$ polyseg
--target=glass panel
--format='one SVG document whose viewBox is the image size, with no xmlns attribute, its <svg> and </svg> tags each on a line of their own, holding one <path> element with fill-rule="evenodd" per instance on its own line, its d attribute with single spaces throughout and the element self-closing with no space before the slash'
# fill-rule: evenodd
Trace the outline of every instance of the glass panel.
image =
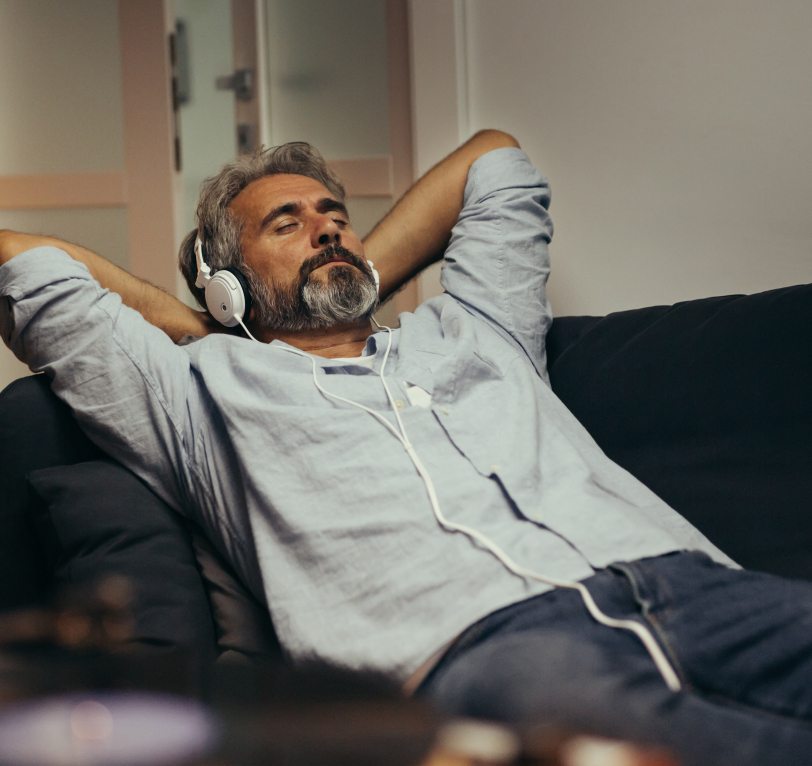
<svg viewBox="0 0 812 766">
<path fill-rule="evenodd" d="M 0 5 L 0 103 L 3 109 L 0 124 L 0 174 L 8 175 L 107 170 L 121 168 L 123 161 L 121 74 L 117 4 L 106 0 L 4 0 Z"/>
<path fill-rule="evenodd" d="M 268 68 L 270 142 L 276 144 L 294 140 L 305 140 L 315 144 L 328 159 L 340 159 L 389 153 L 386 27 L 386 3 L 374 0 L 265 0 Z"/>
<path fill-rule="evenodd" d="M 366 198 L 355 197 L 347 199 L 347 206 L 353 228 L 357 234 L 363 238 L 370 232 L 373 227 L 388 211 L 394 202 L 391 197 L 370 197 Z"/>
<path fill-rule="evenodd" d="M 206 178 L 216 173 L 223 164 L 235 158 L 237 149 L 233 91 L 216 89 L 215 84 L 218 77 L 228 76 L 233 70 L 232 25 L 230 4 L 221 0 L 174 0 L 176 19 L 185 25 L 187 40 L 189 84 L 189 99 L 180 108 L 180 126 L 182 173 L 184 198 L 181 213 L 184 233 L 194 227 L 194 213 L 201 183 Z"/>
</svg>

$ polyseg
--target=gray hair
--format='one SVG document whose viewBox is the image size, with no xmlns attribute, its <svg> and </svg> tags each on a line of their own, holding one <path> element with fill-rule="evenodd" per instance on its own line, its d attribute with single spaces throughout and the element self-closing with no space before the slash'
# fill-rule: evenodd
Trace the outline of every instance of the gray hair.
<svg viewBox="0 0 812 766">
<path fill-rule="evenodd" d="M 229 207 L 234 198 L 252 182 L 261 178 L 278 174 L 293 174 L 307 176 L 323 184 L 335 198 L 343 202 L 345 198 L 345 188 L 328 166 L 319 151 L 306 142 L 291 142 L 276 147 L 262 148 L 251 154 L 242 156 L 223 167 L 219 173 L 203 182 L 196 212 L 197 228 L 188 233 L 181 244 L 178 258 L 180 269 L 190 290 L 200 304 L 205 308 L 204 291 L 195 287 L 197 270 L 194 248 L 196 237 L 200 235 L 204 246 L 203 252 L 206 263 L 215 271 L 230 266 L 239 268 L 244 266 L 240 245 L 242 223 L 233 216 Z"/>
</svg>

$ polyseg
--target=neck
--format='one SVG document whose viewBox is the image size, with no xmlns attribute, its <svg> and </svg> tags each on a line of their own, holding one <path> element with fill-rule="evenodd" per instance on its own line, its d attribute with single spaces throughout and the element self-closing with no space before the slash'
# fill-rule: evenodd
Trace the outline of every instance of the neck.
<svg viewBox="0 0 812 766">
<path fill-rule="evenodd" d="M 367 338 L 372 332 L 372 325 L 370 319 L 362 319 L 351 323 L 335 325 L 324 329 L 295 331 L 257 329 L 254 334 L 258 340 L 268 343 L 274 340 L 283 341 L 305 352 L 329 358 L 360 356 L 365 346 Z"/>
</svg>

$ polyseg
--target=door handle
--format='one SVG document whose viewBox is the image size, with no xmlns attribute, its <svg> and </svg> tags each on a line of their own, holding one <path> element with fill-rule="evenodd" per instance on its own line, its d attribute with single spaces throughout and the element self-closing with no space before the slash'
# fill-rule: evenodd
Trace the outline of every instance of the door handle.
<svg viewBox="0 0 812 766">
<path fill-rule="evenodd" d="M 242 101 L 249 101 L 253 99 L 254 95 L 255 73 L 253 69 L 237 69 L 230 75 L 221 76 L 216 78 L 215 85 L 218 90 L 233 90 L 236 98 Z"/>
</svg>

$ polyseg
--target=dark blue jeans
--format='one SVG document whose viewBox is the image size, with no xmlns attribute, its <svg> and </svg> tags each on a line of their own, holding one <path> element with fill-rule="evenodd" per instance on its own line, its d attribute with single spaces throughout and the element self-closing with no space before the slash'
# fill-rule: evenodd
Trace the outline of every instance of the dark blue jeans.
<svg viewBox="0 0 812 766">
<path fill-rule="evenodd" d="M 680 553 L 611 566 L 585 581 L 599 606 L 607 615 L 644 620 L 651 628 L 683 681 L 683 691 L 670 692 L 637 636 L 599 625 L 589 617 L 577 592 L 558 589 L 496 612 L 466 630 L 417 691 L 447 713 L 518 723 L 545 724 L 669 747 L 685 766 L 792 764 L 812 765 L 812 583 L 722 567 L 702 554 Z"/>
</svg>

